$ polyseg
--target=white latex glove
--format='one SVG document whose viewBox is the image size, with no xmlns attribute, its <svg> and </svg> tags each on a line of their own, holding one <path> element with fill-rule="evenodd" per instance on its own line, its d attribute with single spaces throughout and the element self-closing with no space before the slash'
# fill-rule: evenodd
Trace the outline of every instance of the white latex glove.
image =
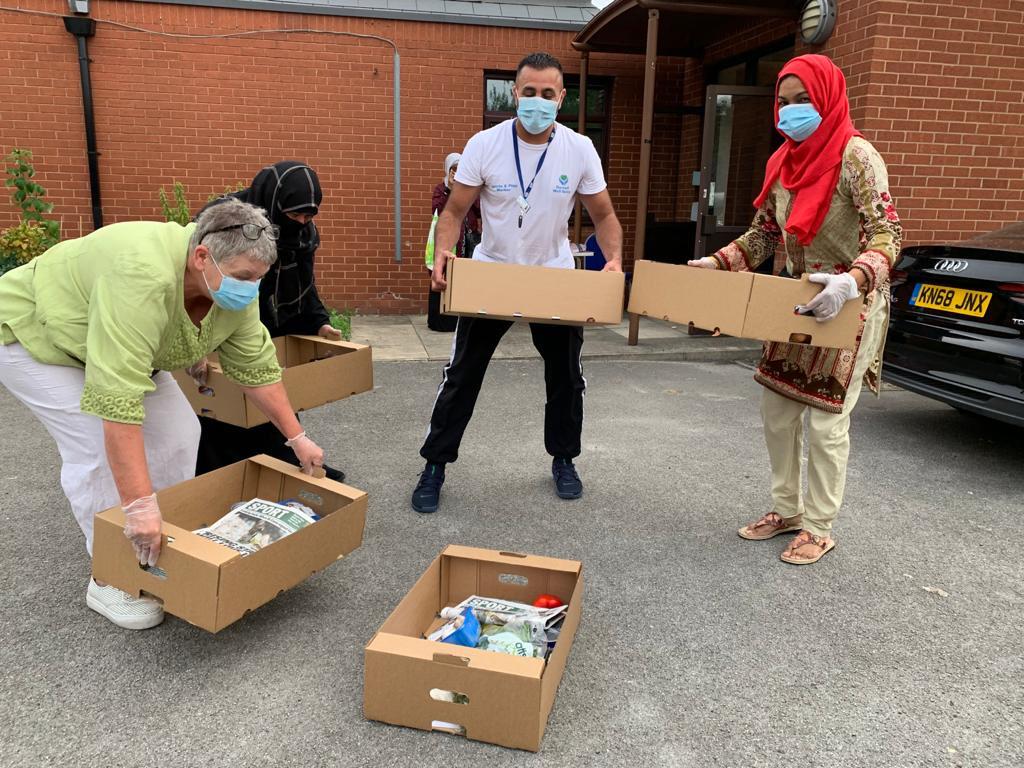
<svg viewBox="0 0 1024 768">
<path fill-rule="evenodd" d="M 286 445 L 291 447 L 299 461 L 301 468 L 304 473 L 312 475 L 315 467 L 321 467 L 324 462 L 324 451 L 303 432 L 295 437 L 286 440 Z"/>
<path fill-rule="evenodd" d="M 825 286 L 821 292 L 814 297 L 805 305 L 797 308 L 798 311 L 808 310 L 813 312 L 817 322 L 825 322 L 835 318 L 840 312 L 845 302 L 859 297 L 859 289 L 855 279 L 850 273 L 836 274 L 816 273 L 809 276 L 809 281 Z"/>
<path fill-rule="evenodd" d="M 690 260 L 687 263 L 688 266 L 710 269 L 718 269 L 718 264 L 717 260 L 711 257 L 703 257 L 702 259 Z"/>
<path fill-rule="evenodd" d="M 125 536 L 130 540 L 141 565 L 155 566 L 161 547 L 161 530 L 162 518 L 155 493 L 140 498 L 123 507 L 126 521 L 124 531 Z"/>
<path fill-rule="evenodd" d="M 318 335 L 323 338 L 331 340 L 339 341 L 343 338 L 341 332 L 329 324 L 325 324 L 318 330 Z"/>
</svg>

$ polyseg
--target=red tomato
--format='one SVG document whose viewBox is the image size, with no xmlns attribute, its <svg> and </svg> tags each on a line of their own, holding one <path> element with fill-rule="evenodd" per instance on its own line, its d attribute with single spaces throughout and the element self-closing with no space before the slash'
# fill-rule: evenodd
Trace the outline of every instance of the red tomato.
<svg viewBox="0 0 1024 768">
<path fill-rule="evenodd" d="M 549 594 L 541 594 L 534 600 L 532 606 L 545 609 L 557 608 L 565 604 L 558 598 Z"/>
</svg>

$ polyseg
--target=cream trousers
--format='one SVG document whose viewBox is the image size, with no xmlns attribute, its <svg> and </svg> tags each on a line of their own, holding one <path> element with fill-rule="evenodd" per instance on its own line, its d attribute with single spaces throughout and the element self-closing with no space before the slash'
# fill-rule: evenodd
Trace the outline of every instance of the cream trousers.
<svg viewBox="0 0 1024 768">
<path fill-rule="evenodd" d="M 61 485 L 83 534 L 88 552 L 92 553 L 93 521 L 96 514 L 120 503 L 120 498 L 106 459 L 103 424 L 99 417 L 79 411 L 79 403 L 84 385 L 84 369 L 44 364 L 35 361 L 20 344 L 0 345 L 0 382 L 15 397 L 28 407 L 55 441 L 61 458 Z M 198 420 L 171 374 L 161 371 L 153 377 L 157 389 L 144 397 L 145 417 L 143 431 L 146 456 L 153 488 L 158 490 L 194 477 L 200 432 Z"/>
<path fill-rule="evenodd" d="M 851 413 L 860 395 L 864 377 L 887 332 L 888 308 L 884 300 L 879 296 L 866 320 L 861 344 L 841 414 L 828 413 L 784 397 L 766 388 L 763 393 L 762 410 L 765 437 L 771 465 L 771 491 L 773 499 L 773 511 L 785 518 L 803 515 L 803 528 L 818 536 L 828 537 L 843 500 L 850 444 L 849 431 Z M 803 452 L 805 411 L 807 415 L 807 494 L 802 495 L 801 462 Z"/>
</svg>

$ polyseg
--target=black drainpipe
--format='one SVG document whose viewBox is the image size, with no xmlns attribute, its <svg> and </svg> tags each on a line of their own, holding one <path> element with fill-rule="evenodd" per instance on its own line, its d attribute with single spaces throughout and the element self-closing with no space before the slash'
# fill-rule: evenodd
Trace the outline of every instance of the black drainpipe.
<svg viewBox="0 0 1024 768">
<path fill-rule="evenodd" d="M 95 34 L 96 21 L 91 18 L 80 16 L 65 16 L 63 19 L 66 30 L 76 37 L 79 61 L 86 136 L 93 222 L 94 230 L 103 226 L 103 219 L 100 192 L 100 183 L 97 144 L 87 44 L 87 38 Z"/>
</svg>

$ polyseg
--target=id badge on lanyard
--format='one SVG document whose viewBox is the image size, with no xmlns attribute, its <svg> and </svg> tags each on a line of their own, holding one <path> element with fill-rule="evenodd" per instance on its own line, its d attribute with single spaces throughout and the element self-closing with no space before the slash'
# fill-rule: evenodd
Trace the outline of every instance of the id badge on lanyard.
<svg viewBox="0 0 1024 768">
<path fill-rule="evenodd" d="M 530 210 L 528 199 L 555 135 L 556 129 L 554 127 L 547 140 L 547 144 L 539 160 L 532 179 L 528 185 L 524 185 L 518 146 L 518 138 L 516 130 L 517 121 L 512 121 L 512 140 L 518 178 L 521 193 L 517 200 L 520 211 L 518 219 L 518 228 L 522 229 L 523 218 Z"/>
</svg>

